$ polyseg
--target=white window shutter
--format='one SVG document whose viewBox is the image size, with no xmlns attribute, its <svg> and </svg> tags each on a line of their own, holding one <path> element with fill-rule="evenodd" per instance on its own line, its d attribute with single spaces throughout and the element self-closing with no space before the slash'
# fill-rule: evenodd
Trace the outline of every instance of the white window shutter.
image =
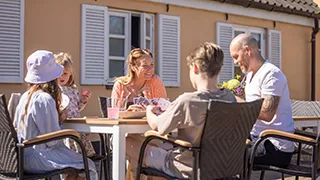
<svg viewBox="0 0 320 180">
<path fill-rule="evenodd" d="M 0 83 L 23 83 L 24 69 L 24 0 L 1 0 L 0 3 Z"/>
<path fill-rule="evenodd" d="M 154 40 L 154 22 L 153 18 L 154 19 L 153 15 L 144 13 L 142 13 L 141 16 L 141 38 L 140 40 L 141 44 L 141 48 L 145 48 L 150 50 L 153 54 L 154 52 L 154 44 L 153 46 Z"/>
<path fill-rule="evenodd" d="M 109 25 L 108 14 L 108 8 L 105 6 L 101 6 L 82 4 L 81 35 L 81 84 L 106 84 L 108 77 L 108 49 L 109 51 L 108 42 Z"/>
<path fill-rule="evenodd" d="M 222 49 L 224 53 L 224 62 L 222 67 L 221 72 L 218 78 L 218 82 L 223 83 L 221 82 L 227 81 L 233 78 L 234 76 L 234 66 L 233 59 L 230 54 L 230 49 L 229 51 L 230 44 L 233 38 L 233 28 L 232 24 L 218 22 L 217 25 L 217 43 Z"/>
<path fill-rule="evenodd" d="M 268 30 L 268 57 L 269 61 L 279 68 L 281 69 L 281 32 L 277 30 Z"/>
<path fill-rule="evenodd" d="M 158 46 L 158 69 L 159 75 L 163 82 L 165 86 L 176 87 L 180 87 L 180 17 L 174 16 L 164 15 L 160 14 L 158 17 L 158 22 L 159 22 L 158 26 L 159 30 L 158 41 L 159 45 Z"/>
</svg>

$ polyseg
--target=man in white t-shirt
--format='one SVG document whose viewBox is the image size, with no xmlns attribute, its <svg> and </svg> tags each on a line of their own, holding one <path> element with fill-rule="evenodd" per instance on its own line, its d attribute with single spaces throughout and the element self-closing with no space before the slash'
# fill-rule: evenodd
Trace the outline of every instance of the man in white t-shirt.
<svg viewBox="0 0 320 180">
<path fill-rule="evenodd" d="M 265 98 L 258 118 L 250 134 L 250 138 L 254 143 L 258 138 L 260 133 L 267 129 L 273 129 L 293 133 L 294 129 L 294 123 L 292 117 L 292 109 L 291 109 L 289 92 L 287 80 L 285 76 L 280 69 L 263 58 L 260 53 L 258 43 L 250 34 L 240 34 L 231 41 L 230 48 L 230 53 L 234 60 L 234 63 L 240 66 L 242 72 L 246 74 L 246 82 L 245 93 L 246 101 L 252 101 L 261 98 Z M 273 165 L 281 167 L 285 167 L 290 163 L 294 146 L 293 142 L 281 139 L 273 138 L 269 138 L 259 146 L 255 161 L 255 163 Z"/>
</svg>

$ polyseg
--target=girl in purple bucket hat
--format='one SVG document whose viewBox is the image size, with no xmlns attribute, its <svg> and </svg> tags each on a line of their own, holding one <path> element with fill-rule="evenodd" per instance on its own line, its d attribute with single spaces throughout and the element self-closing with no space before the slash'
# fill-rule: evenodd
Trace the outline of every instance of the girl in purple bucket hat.
<svg viewBox="0 0 320 180">
<path fill-rule="evenodd" d="M 61 130 L 59 123 L 61 114 L 61 110 L 65 108 L 69 101 L 63 98 L 56 79 L 62 74 L 64 67 L 56 63 L 53 53 L 45 50 L 38 50 L 30 55 L 27 60 L 27 67 L 28 71 L 25 80 L 29 84 L 29 88 L 22 96 L 16 109 L 14 122 L 17 129 L 18 141 L 28 140 L 33 139 L 37 136 L 44 134 Z M 45 173 L 50 171 L 72 167 L 78 169 L 83 169 L 84 167 L 82 155 L 75 152 L 67 148 L 61 140 L 57 140 L 43 144 L 33 146 L 25 149 L 24 158 L 24 164 L 25 172 L 30 173 Z M 97 180 L 98 177 L 94 162 L 88 159 L 90 174 L 90 179 Z M 67 178 L 85 179 L 82 176 L 74 175 L 67 175 Z M 53 178 L 61 178 L 57 176 Z"/>
</svg>

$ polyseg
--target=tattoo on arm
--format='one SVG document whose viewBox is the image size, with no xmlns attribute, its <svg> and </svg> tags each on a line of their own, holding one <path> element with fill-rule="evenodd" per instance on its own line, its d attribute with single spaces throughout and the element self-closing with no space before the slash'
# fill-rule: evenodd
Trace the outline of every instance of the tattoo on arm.
<svg viewBox="0 0 320 180">
<path fill-rule="evenodd" d="M 261 111 L 264 113 L 268 113 L 266 114 L 273 113 L 273 115 L 276 111 L 278 107 L 280 99 L 280 97 L 278 96 L 265 95 L 264 97 L 263 95 L 264 101 L 265 102 L 263 102 Z"/>
</svg>

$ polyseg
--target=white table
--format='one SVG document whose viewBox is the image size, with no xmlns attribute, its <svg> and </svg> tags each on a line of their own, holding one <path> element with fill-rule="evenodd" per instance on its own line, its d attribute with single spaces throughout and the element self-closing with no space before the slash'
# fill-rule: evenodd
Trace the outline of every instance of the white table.
<svg viewBox="0 0 320 180">
<path fill-rule="evenodd" d="M 314 129 L 314 132 L 318 134 L 320 133 L 319 131 L 320 129 L 320 117 L 316 116 L 293 116 L 294 124 L 295 129 L 297 127 L 316 127 L 316 129 Z"/>
<path fill-rule="evenodd" d="M 64 128 L 69 129 L 74 129 L 80 132 L 93 133 L 104 133 L 113 134 L 113 145 L 112 168 L 112 174 L 113 180 L 125 180 L 125 166 L 126 142 L 125 133 L 138 133 L 142 134 L 148 130 L 151 130 L 146 120 L 142 119 L 129 119 L 109 120 L 106 118 L 72 118 L 64 122 Z"/>
</svg>

